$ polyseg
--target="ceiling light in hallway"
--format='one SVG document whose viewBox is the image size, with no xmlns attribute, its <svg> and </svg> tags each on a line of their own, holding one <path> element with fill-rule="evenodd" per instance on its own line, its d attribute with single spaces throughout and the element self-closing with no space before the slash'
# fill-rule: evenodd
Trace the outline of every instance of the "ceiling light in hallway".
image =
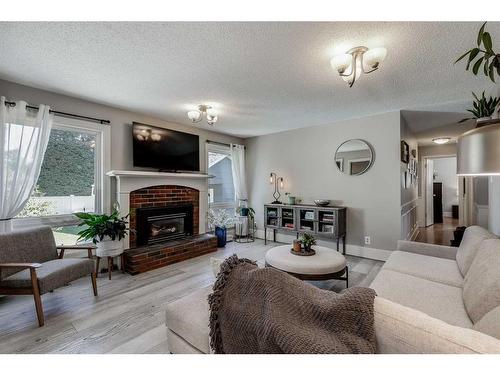
<svg viewBox="0 0 500 375">
<path fill-rule="evenodd" d="M 434 138 L 432 141 L 437 144 L 442 145 L 440 144 L 445 144 L 449 142 L 450 142 L 451 138 L 449 137 L 440 137 L 438 138 Z"/>
<path fill-rule="evenodd" d="M 331 60 L 331 65 L 333 69 L 337 71 L 344 81 L 348 83 L 351 88 L 353 86 L 354 82 L 360 78 L 362 74 L 368 74 L 378 69 L 381 63 L 385 58 L 387 53 L 386 49 L 382 47 L 370 49 L 364 46 L 360 46 L 350 49 L 347 53 L 334 56 Z"/>
</svg>

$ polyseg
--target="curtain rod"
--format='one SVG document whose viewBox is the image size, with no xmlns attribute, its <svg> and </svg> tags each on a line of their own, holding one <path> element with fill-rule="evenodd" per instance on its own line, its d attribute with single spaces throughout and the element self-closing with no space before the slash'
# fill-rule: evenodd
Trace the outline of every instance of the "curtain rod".
<svg viewBox="0 0 500 375">
<path fill-rule="evenodd" d="M 70 113 L 57 111 L 53 110 L 49 110 L 49 112 L 59 116 L 72 118 L 88 120 L 89 121 L 100 122 L 98 123 L 109 125 L 110 121 L 108 120 L 91 117 L 74 114 Z M 5 101 L 5 105 L 13 107 L 16 106 L 16 102 Z M 39 108 L 35 106 L 29 105 L 25 107 L 32 110 L 39 110 Z"/>
<path fill-rule="evenodd" d="M 229 147 L 232 145 L 228 143 L 225 143 L 216 141 L 206 140 L 206 143 L 216 144 L 224 146 L 228 146 Z M 246 146 L 243 147 L 246 149 Z"/>
</svg>

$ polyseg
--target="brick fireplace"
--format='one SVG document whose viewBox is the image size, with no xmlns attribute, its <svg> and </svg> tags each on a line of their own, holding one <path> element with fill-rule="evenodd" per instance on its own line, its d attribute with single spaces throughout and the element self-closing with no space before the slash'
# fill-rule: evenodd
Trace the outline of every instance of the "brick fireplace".
<svg viewBox="0 0 500 375">
<path fill-rule="evenodd" d="M 147 271 L 217 250 L 216 237 L 205 233 L 206 214 L 208 206 L 207 194 L 208 190 L 208 176 L 203 174 L 150 172 L 140 171 L 111 171 L 106 174 L 115 178 L 116 194 L 122 216 L 130 213 L 130 227 L 133 231 L 124 239 L 125 257 L 125 271 L 134 274 Z"/>
<path fill-rule="evenodd" d="M 199 235 L 199 191 L 190 187 L 175 185 L 161 185 L 157 186 L 151 186 L 130 192 L 130 200 L 129 204 L 130 210 L 130 228 L 138 233 L 130 233 L 130 247 L 135 247 L 139 245 L 145 245 L 144 241 L 137 241 L 137 236 L 144 237 L 148 226 L 142 222 L 138 226 L 137 217 L 173 215 L 177 212 L 184 212 L 191 222 L 186 224 L 191 228 L 189 235 Z M 190 214 L 185 211 L 188 206 L 192 207 Z"/>
</svg>

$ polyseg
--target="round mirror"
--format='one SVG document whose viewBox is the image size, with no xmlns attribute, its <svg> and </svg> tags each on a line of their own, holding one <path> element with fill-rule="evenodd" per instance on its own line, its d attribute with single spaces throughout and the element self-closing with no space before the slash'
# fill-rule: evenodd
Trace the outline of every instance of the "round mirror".
<svg viewBox="0 0 500 375">
<path fill-rule="evenodd" d="M 357 139 L 351 139 L 341 144 L 337 149 L 335 155 L 335 162 L 339 170 L 344 173 L 350 175 L 360 175 L 366 172 L 371 166 L 373 162 L 373 152 L 371 146 L 363 140 Z"/>
</svg>

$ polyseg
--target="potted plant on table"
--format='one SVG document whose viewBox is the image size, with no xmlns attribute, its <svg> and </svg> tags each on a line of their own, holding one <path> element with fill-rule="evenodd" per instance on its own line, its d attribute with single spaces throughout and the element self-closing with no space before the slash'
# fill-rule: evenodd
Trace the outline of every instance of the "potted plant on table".
<svg viewBox="0 0 500 375">
<path fill-rule="evenodd" d="M 316 244 L 316 240 L 314 236 L 308 233 L 302 233 L 299 239 L 302 244 L 304 248 L 304 252 L 310 252 L 312 251 L 311 247 Z"/>
<path fill-rule="evenodd" d="M 120 217 L 118 208 L 115 204 L 113 211 L 110 215 L 104 214 L 97 214 L 82 212 L 75 213 L 76 216 L 83 221 L 78 225 L 85 228 L 78 232 L 79 237 L 77 241 L 87 241 L 91 240 L 97 247 L 97 256 L 101 257 L 108 256 L 115 256 L 120 255 L 123 251 L 123 245 L 121 241 L 129 232 L 127 219 L 128 215 L 124 217 Z"/>
<path fill-rule="evenodd" d="M 210 209 L 208 213 L 208 217 L 209 227 L 214 230 L 217 237 L 217 247 L 225 247 L 227 240 L 227 227 L 233 223 L 233 218 L 229 216 L 225 209 L 218 209 L 216 210 Z"/>
</svg>

